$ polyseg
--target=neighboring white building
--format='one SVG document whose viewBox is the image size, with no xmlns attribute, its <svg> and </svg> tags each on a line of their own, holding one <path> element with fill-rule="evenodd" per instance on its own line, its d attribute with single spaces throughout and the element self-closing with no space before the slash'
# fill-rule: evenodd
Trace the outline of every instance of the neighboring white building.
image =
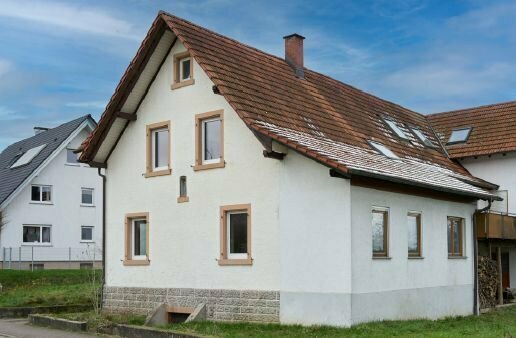
<svg viewBox="0 0 516 338">
<path fill-rule="evenodd" d="M 98 170 L 78 162 L 75 152 L 96 125 L 95 121 L 88 115 L 52 128 L 35 128 L 35 135 L 31 137 L 8 146 L 0 155 L 0 207 L 3 224 L 0 233 L 0 252 L 4 268 L 31 268 L 33 263 L 35 268 L 75 268 L 92 266 L 93 262 L 97 265 L 101 264 L 102 230 L 102 179 L 98 174 Z"/>
<path fill-rule="evenodd" d="M 499 199 L 489 191 L 497 187 L 474 177 L 447 157 L 424 116 L 302 67 L 303 38 L 298 35 L 285 36 L 286 60 L 275 57 L 163 12 L 156 19 L 108 105 L 96 129 L 84 144 L 81 160 L 106 170 L 106 282 L 103 302 L 107 310 L 147 312 L 166 302 L 173 316 L 205 303 L 209 320 L 242 320 L 347 326 L 362 322 L 387 319 L 432 318 L 473 313 L 475 309 L 472 219 L 478 199 Z"/>
<path fill-rule="evenodd" d="M 430 115 L 430 120 L 442 137 L 443 142 L 447 144 L 447 149 L 450 157 L 458 161 L 472 174 L 487 181 L 497 184 L 499 188 L 497 194 L 502 197 L 503 201 L 493 202 L 488 211 L 479 218 L 478 230 L 479 254 L 483 256 L 487 256 L 500 261 L 502 269 L 501 283 L 503 289 L 510 287 L 516 289 L 516 102 L 507 102 Z M 485 202 L 481 202 L 478 207 L 483 208 L 488 206 Z M 452 134 L 460 138 L 449 142 Z"/>
</svg>

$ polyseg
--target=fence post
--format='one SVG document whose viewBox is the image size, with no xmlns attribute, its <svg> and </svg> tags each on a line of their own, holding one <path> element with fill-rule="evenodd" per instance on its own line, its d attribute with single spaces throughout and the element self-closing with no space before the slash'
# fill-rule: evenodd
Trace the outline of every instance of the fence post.
<svg viewBox="0 0 516 338">
<path fill-rule="evenodd" d="M 71 247 L 69 247 L 69 267 L 71 270 Z"/>
<path fill-rule="evenodd" d="M 9 252 L 9 269 L 11 269 L 12 259 L 12 247 L 8 248 L 10 249 Z"/>
<path fill-rule="evenodd" d="M 32 273 L 34 270 L 34 246 L 32 246 L 31 249 L 32 249 L 31 252 L 31 263 Z"/>
</svg>

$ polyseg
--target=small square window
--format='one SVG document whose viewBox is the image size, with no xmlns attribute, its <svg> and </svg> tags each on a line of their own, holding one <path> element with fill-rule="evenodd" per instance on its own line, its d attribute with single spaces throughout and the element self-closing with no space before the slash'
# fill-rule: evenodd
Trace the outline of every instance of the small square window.
<svg viewBox="0 0 516 338">
<path fill-rule="evenodd" d="M 86 241 L 90 242 L 93 241 L 93 227 L 91 226 L 81 226 L 81 241 Z"/>
<path fill-rule="evenodd" d="M 92 206 L 94 202 L 93 195 L 94 189 L 86 188 L 82 188 L 81 191 L 81 204 L 84 205 Z"/>
<path fill-rule="evenodd" d="M 32 185 L 31 188 L 31 201 L 33 202 L 46 203 L 51 203 L 52 201 L 52 188 L 51 186 L 41 185 Z"/>
<path fill-rule="evenodd" d="M 466 142 L 471 132 L 472 128 L 468 127 L 469 128 L 464 128 L 456 129 L 452 130 L 452 132 L 448 141 L 448 144 L 461 143 L 462 143 Z"/>
<path fill-rule="evenodd" d="M 193 76 L 193 59 L 188 52 L 182 52 L 174 55 L 174 67 L 173 82 L 171 88 L 176 89 L 190 85 L 195 83 Z"/>
<path fill-rule="evenodd" d="M 93 269 L 93 263 L 80 263 L 80 269 L 89 270 Z"/>
<path fill-rule="evenodd" d="M 79 163 L 78 160 L 78 156 L 74 151 L 76 150 L 72 149 L 67 149 L 67 163 L 70 164 L 75 164 Z"/>
<path fill-rule="evenodd" d="M 250 222 L 251 216 L 251 206 L 247 204 L 243 205 L 227 206 L 221 208 L 221 255 L 219 261 L 219 265 L 229 265 L 240 264 L 247 265 L 252 264 L 251 255 L 251 226 Z"/>
</svg>

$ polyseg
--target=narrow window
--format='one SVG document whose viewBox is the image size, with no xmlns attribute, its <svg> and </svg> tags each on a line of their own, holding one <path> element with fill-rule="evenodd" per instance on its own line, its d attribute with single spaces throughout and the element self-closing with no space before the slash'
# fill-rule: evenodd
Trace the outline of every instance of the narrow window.
<svg viewBox="0 0 516 338">
<path fill-rule="evenodd" d="M 189 200 L 189 198 L 187 194 L 187 180 L 186 176 L 180 176 L 179 183 L 179 192 L 178 203 L 188 202 Z"/>
<path fill-rule="evenodd" d="M 183 53 L 179 53 L 174 55 L 174 67 L 173 82 L 171 88 L 175 89 L 194 84 L 195 82 L 193 76 L 193 60 L 187 51 Z"/>
<path fill-rule="evenodd" d="M 425 146 L 430 147 L 434 147 L 434 146 L 431 140 L 420 130 L 416 128 L 411 128 L 411 129 L 414 134 Z"/>
<path fill-rule="evenodd" d="M 372 212 L 372 245 L 373 257 L 388 257 L 388 210 L 380 210 L 374 209 Z"/>
<path fill-rule="evenodd" d="M 77 164 L 78 162 L 78 157 L 76 153 L 73 152 L 76 150 L 72 149 L 67 149 L 67 163 L 70 164 Z"/>
<path fill-rule="evenodd" d="M 35 202 L 44 203 L 51 203 L 52 201 L 52 188 L 51 186 L 41 185 L 32 185 L 31 188 L 31 201 Z"/>
<path fill-rule="evenodd" d="M 23 244 L 51 244 L 51 227 L 42 225 L 23 225 Z"/>
<path fill-rule="evenodd" d="M 385 122 L 393 132 L 399 137 L 403 139 L 408 140 L 408 137 L 403 130 L 399 127 L 397 123 L 389 119 L 385 118 L 384 119 Z"/>
<path fill-rule="evenodd" d="M 196 116 L 196 164 L 193 169 L 195 170 L 224 167 L 223 136 L 223 122 L 222 111 L 209 112 L 211 113 L 200 114 Z"/>
<path fill-rule="evenodd" d="M 221 256 L 219 260 L 219 265 L 237 264 L 248 265 L 252 264 L 251 255 L 251 226 L 250 222 L 251 216 L 251 206 L 247 204 L 245 205 L 225 206 L 221 208 Z"/>
<path fill-rule="evenodd" d="M 389 158 L 394 159 L 399 159 L 399 157 L 395 154 L 388 148 L 382 144 L 375 142 L 372 141 L 368 141 L 371 147 L 373 147 L 376 151 Z"/>
<path fill-rule="evenodd" d="M 408 257 L 421 257 L 421 213 L 416 213 L 410 212 L 407 216 L 408 240 Z"/>
<path fill-rule="evenodd" d="M 149 220 L 148 213 L 136 213 L 126 215 L 126 223 L 125 256 L 124 265 L 149 265 Z"/>
<path fill-rule="evenodd" d="M 93 227 L 91 226 L 81 226 L 81 241 L 85 242 L 89 242 L 93 241 Z"/>
<path fill-rule="evenodd" d="M 81 205 L 88 206 L 92 206 L 94 201 L 93 200 L 93 195 L 94 189 L 86 188 L 81 188 Z"/>
<path fill-rule="evenodd" d="M 463 241 L 464 235 L 463 237 L 464 227 L 464 219 L 457 217 L 448 217 L 447 223 L 448 231 L 448 253 L 449 257 L 458 257 L 463 256 Z"/>
<path fill-rule="evenodd" d="M 147 168 L 146 177 L 158 176 L 163 175 L 167 175 L 171 173 L 170 166 L 170 122 L 168 121 L 147 126 Z"/>
</svg>

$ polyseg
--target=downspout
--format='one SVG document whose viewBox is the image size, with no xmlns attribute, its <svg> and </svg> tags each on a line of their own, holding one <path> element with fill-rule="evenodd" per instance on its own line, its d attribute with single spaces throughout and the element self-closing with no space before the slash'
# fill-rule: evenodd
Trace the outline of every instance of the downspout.
<svg viewBox="0 0 516 338">
<path fill-rule="evenodd" d="M 478 292 L 479 292 L 478 287 L 478 249 L 477 228 L 476 219 L 475 215 L 478 213 L 482 213 L 490 209 L 492 204 L 492 200 L 488 198 L 488 204 L 485 208 L 475 210 L 473 217 L 473 229 L 472 233 L 473 237 L 473 247 L 474 253 L 473 251 L 474 269 L 474 307 L 473 311 L 474 315 L 479 315 Z"/>
<path fill-rule="evenodd" d="M 105 227 L 106 219 L 106 176 L 101 172 L 102 168 L 98 168 L 98 174 L 102 179 L 102 265 L 103 269 L 102 278 L 102 299 L 103 297 L 103 291 L 105 286 L 106 276 L 106 225 Z M 101 307 L 103 307 L 104 302 L 101 300 Z"/>
</svg>

